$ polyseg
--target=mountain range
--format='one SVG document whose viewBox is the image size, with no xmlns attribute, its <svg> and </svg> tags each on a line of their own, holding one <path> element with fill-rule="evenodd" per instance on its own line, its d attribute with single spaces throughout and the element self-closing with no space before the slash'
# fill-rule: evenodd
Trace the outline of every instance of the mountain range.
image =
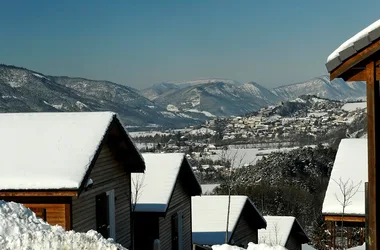
<svg viewBox="0 0 380 250">
<path fill-rule="evenodd" d="M 150 127 L 154 126 L 167 127 L 181 127 L 186 125 L 195 124 L 217 116 L 225 116 L 238 115 L 254 111 L 266 106 L 275 104 L 281 101 L 295 98 L 301 95 L 309 94 L 331 99 L 356 99 L 365 97 L 365 84 L 361 82 L 347 83 L 340 79 L 329 81 L 327 76 L 318 77 L 305 82 L 284 86 L 273 89 L 268 89 L 254 82 L 242 83 L 233 80 L 219 79 L 206 79 L 190 81 L 159 83 L 141 91 L 127 86 L 107 81 L 92 80 L 83 78 L 62 76 L 52 76 L 19 67 L 0 64 L 0 112 L 28 112 L 99 111 L 110 110 L 118 113 L 125 124 L 130 127 Z"/>
<path fill-rule="evenodd" d="M 250 82 L 242 84 L 235 81 L 220 79 L 216 79 L 197 81 L 189 81 L 189 84 L 183 83 L 159 83 L 141 91 L 145 97 L 159 105 L 168 109 L 180 112 L 184 110 L 193 110 L 206 111 L 216 116 L 227 116 L 247 113 L 265 106 L 272 105 L 285 100 L 291 100 L 303 95 L 314 95 L 323 98 L 335 100 L 348 100 L 365 99 L 366 93 L 366 87 L 364 82 L 351 82 L 347 83 L 341 79 L 330 81 L 328 76 L 320 76 L 304 82 L 282 86 L 272 89 L 268 89 L 254 82 Z"/>
</svg>

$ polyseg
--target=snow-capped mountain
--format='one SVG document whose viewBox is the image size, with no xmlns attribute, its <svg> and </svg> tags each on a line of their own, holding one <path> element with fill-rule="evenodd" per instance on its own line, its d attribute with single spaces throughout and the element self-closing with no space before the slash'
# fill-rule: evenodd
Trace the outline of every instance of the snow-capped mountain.
<svg viewBox="0 0 380 250">
<path fill-rule="evenodd" d="M 346 83 L 340 79 L 330 82 L 327 76 L 320 77 L 301 83 L 280 87 L 270 90 L 254 82 L 250 82 L 242 84 L 236 81 L 215 78 L 190 81 L 162 83 L 158 83 L 147 89 L 139 91 L 133 88 L 107 81 L 98 81 L 81 78 L 50 76 L 20 67 L 0 65 L 0 112 L 48 112 L 71 111 L 102 111 L 107 110 L 117 112 L 125 124 L 131 126 L 153 126 L 176 127 L 197 123 L 219 116 L 239 115 L 251 112 L 267 106 L 276 104 L 284 100 L 294 99 L 301 95 L 308 94 L 331 99 L 356 99 L 365 96 L 365 84 L 361 82 Z"/>
<path fill-rule="evenodd" d="M 307 81 L 279 87 L 273 89 L 272 92 L 278 96 L 284 99 L 292 99 L 302 95 L 315 95 L 319 97 L 337 100 L 358 99 L 365 98 L 366 94 L 366 87 L 364 82 L 346 82 L 341 79 L 335 79 L 332 81 L 330 81 L 328 76 L 324 75 L 326 76 L 317 77 Z"/>
<path fill-rule="evenodd" d="M 151 86 L 151 87 L 140 91 L 142 95 L 149 99 L 149 100 L 153 101 L 158 97 L 161 95 L 165 94 L 172 93 L 182 88 L 180 85 L 178 85 L 171 83 L 157 83 Z"/>
<path fill-rule="evenodd" d="M 176 88 L 171 85 L 169 90 L 157 96 L 153 99 L 155 103 L 164 107 L 175 108 L 180 111 L 196 110 L 200 112 L 207 112 L 215 116 L 226 116 L 246 113 L 274 103 L 280 100 L 280 98 L 258 84 L 252 82 L 244 84 L 239 84 L 233 81 L 224 81 L 204 80 L 202 84 L 192 84 L 182 83 L 181 86 L 188 86 L 186 87 Z M 157 90 L 157 85 L 151 89 Z M 147 89 L 142 93 L 148 93 Z"/>
<path fill-rule="evenodd" d="M 351 82 L 347 83 L 341 79 L 330 81 L 328 76 L 321 76 L 304 82 L 278 87 L 270 90 L 254 82 L 250 82 L 242 84 L 236 81 L 219 79 L 207 79 L 192 81 L 162 83 L 156 84 L 151 87 L 141 91 L 143 95 L 157 104 L 170 109 L 174 107 L 178 113 L 184 110 L 195 109 L 204 112 L 208 112 L 214 115 L 219 116 L 239 115 L 245 113 L 257 110 L 262 107 L 275 104 L 282 100 L 284 101 L 294 99 L 303 95 L 313 95 L 334 100 L 346 100 L 365 99 L 366 89 L 364 82 Z"/>
<path fill-rule="evenodd" d="M 76 111 L 113 111 L 119 114 L 125 125 L 134 126 L 146 126 L 155 125 L 169 127 L 176 127 L 185 125 L 191 123 L 198 122 L 191 116 L 186 116 L 169 113 L 165 109 L 155 104 L 146 98 L 140 95 L 137 90 L 121 85 L 106 81 L 97 81 L 80 78 L 60 77 L 48 76 L 41 73 L 18 67 L 4 65 L 0 65 L 0 112 L 60 112 L 65 111 L 69 112 Z M 206 115 L 195 114 L 195 119 L 207 119 Z"/>
</svg>

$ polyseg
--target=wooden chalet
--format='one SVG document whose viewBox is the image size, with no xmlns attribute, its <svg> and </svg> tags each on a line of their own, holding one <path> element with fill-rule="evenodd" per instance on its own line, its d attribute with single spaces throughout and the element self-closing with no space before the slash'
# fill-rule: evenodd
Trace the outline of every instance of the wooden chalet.
<svg viewBox="0 0 380 250">
<path fill-rule="evenodd" d="M 2 154 L 0 158 L 0 200 L 11 201 L 21 203 L 32 210 L 40 217 L 52 225 L 58 224 L 68 230 L 83 232 L 93 229 L 127 247 L 131 246 L 131 199 L 130 178 L 131 172 L 143 172 L 145 168 L 143 158 L 135 147 L 116 114 L 108 112 L 57 113 L 30 113 L 0 114 L 0 144 Z"/>
<path fill-rule="evenodd" d="M 224 195 L 223 196 L 215 195 L 207 195 L 203 196 L 197 196 L 192 198 L 192 215 L 193 219 L 192 223 L 193 227 L 193 244 L 197 246 L 223 244 L 226 242 L 227 215 L 229 197 Z M 266 226 L 266 222 L 254 205 L 247 196 L 239 196 L 235 195 L 231 197 L 230 212 L 228 222 L 228 227 L 227 242 L 231 245 L 237 245 L 246 248 L 249 242 L 258 243 L 258 229 L 265 228 Z"/>
<path fill-rule="evenodd" d="M 146 250 L 153 249 L 153 244 L 154 240 L 159 239 L 161 248 L 167 250 L 190 250 L 192 246 L 192 229 L 191 196 L 197 195 L 201 195 L 201 188 L 193 172 L 191 167 L 184 154 L 180 153 L 168 153 L 162 154 L 147 153 L 143 154 L 146 165 L 146 170 L 144 174 L 132 174 L 133 217 L 135 246 L 135 250 Z"/>
<path fill-rule="evenodd" d="M 368 168 L 367 139 L 360 139 L 353 138 L 349 139 L 342 139 L 339 145 L 325 196 L 323 203 L 322 213 L 325 221 L 330 226 L 331 236 L 330 246 L 334 248 L 338 245 L 336 238 L 341 235 L 337 231 L 339 225 L 343 222 L 345 230 L 344 236 L 346 240 L 344 244 L 348 247 L 352 247 L 353 228 L 360 228 L 361 234 L 361 244 L 364 244 L 365 212 L 365 185 L 364 183 L 368 181 Z M 359 185 L 355 191 L 358 190 L 351 198 L 343 214 L 343 208 L 341 202 L 343 199 L 343 195 L 339 184 L 341 179 L 343 183 L 348 182 L 348 185 Z"/>
<path fill-rule="evenodd" d="M 330 79 L 341 78 L 347 81 L 366 81 L 368 129 L 368 222 L 367 220 L 368 228 L 367 241 L 369 250 L 375 250 L 379 249 L 378 243 L 379 235 L 377 228 L 377 206 L 378 188 L 377 181 L 380 171 L 376 171 L 377 166 L 379 166 L 380 162 L 377 158 L 378 154 L 380 157 L 380 145 L 376 142 L 380 142 L 380 114 L 378 110 L 380 106 L 380 93 L 379 89 L 380 73 L 380 20 L 378 20 L 349 39 L 340 46 L 334 51 L 330 55 L 327 60 L 326 67 L 330 75 Z"/>
<path fill-rule="evenodd" d="M 310 242 L 309 238 L 295 217 L 289 216 L 264 216 L 267 223 L 267 229 L 260 229 L 258 233 L 258 242 L 261 244 L 275 245 L 279 245 L 284 247 L 289 250 L 301 250 L 303 244 Z"/>
</svg>

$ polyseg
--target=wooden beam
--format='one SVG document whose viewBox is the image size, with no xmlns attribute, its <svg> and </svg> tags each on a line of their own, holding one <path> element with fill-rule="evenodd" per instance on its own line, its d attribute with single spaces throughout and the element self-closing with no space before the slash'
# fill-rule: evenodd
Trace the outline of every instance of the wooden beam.
<svg viewBox="0 0 380 250">
<path fill-rule="evenodd" d="M 76 191 L 40 191 L 42 192 L 35 191 L 31 192 L 25 191 L 18 191 L 20 192 L 14 191 L 5 191 L 1 192 L 0 190 L 0 197 L 8 196 L 9 197 L 74 197 L 78 196 L 78 192 Z"/>
<path fill-rule="evenodd" d="M 353 216 L 343 216 L 343 221 L 346 222 L 365 222 L 365 217 Z M 338 222 L 342 221 L 342 216 L 340 215 L 328 215 L 324 216 L 324 218 L 325 221 Z"/>
<path fill-rule="evenodd" d="M 345 77 L 344 80 L 347 81 L 366 81 L 367 75 L 366 68 L 362 69 L 351 69 L 349 73 L 350 73 L 349 76 Z M 376 71 L 375 80 L 378 81 L 380 80 L 380 68 L 376 67 Z"/>
<path fill-rule="evenodd" d="M 343 78 L 343 75 L 349 70 L 359 63 L 368 58 L 375 53 L 380 50 L 380 39 L 370 45 L 366 48 L 353 56 L 344 62 L 330 73 L 330 80 L 332 80 L 336 78 Z"/>
<path fill-rule="evenodd" d="M 376 217 L 377 197 L 376 193 L 377 185 L 376 181 L 377 179 L 376 172 L 376 168 L 378 164 L 377 156 L 380 152 L 377 141 L 379 142 L 378 138 L 380 134 L 380 121 L 379 110 L 380 112 L 379 84 L 375 80 L 375 64 L 372 60 L 366 67 L 366 71 L 367 75 L 366 79 L 367 93 L 367 106 L 368 128 L 368 187 L 369 205 L 368 210 L 369 214 L 368 229 L 369 229 L 368 242 L 369 250 L 377 250 L 377 228 Z"/>
</svg>

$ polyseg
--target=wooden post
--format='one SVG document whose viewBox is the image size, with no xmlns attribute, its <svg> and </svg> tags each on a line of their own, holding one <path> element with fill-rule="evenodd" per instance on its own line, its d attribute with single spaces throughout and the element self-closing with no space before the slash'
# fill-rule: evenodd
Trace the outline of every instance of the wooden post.
<svg viewBox="0 0 380 250">
<path fill-rule="evenodd" d="M 379 142 L 380 127 L 379 129 L 380 120 L 380 116 L 378 114 L 380 109 L 379 106 L 379 85 L 375 78 L 375 74 L 376 70 L 374 61 L 372 61 L 366 65 L 367 106 L 368 128 L 368 186 L 369 204 L 368 208 L 369 216 L 368 225 L 369 229 L 368 238 L 368 244 L 369 250 L 377 250 L 377 237 L 376 212 L 377 203 L 376 198 L 377 198 L 376 193 L 377 186 L 376 183 L 377 175 L 376 177 L 377 157 L 378 153 L 380 153 L 379 147 L 376 147 Z M 376 130 L 379 131 L 379 133 L 376 133 Z"/>
<path fill-rule="evenodd" d="M 365 249 L 367 250 L 369 249 L 368 242 L 369 229 L 368 225 L 369 219 L 369 205 L 368 188 L 368 182 L 365 182 Z"/>
</svg>

